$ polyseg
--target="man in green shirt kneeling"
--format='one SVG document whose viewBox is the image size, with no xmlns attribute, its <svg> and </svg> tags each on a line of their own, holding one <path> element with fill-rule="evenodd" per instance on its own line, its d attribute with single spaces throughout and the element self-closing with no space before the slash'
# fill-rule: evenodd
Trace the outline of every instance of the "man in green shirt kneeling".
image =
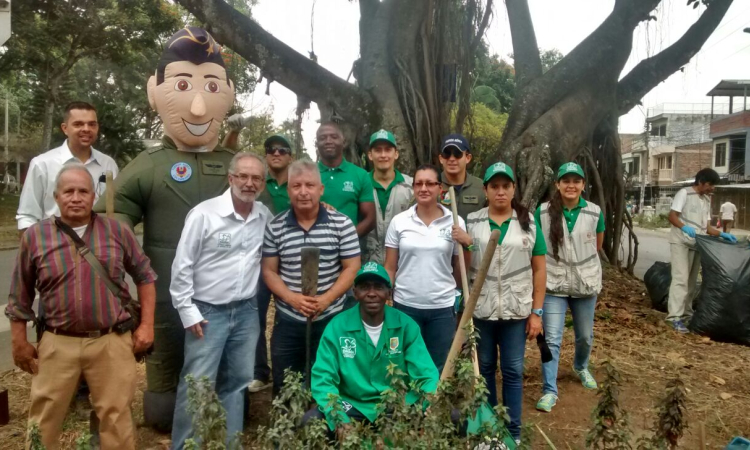
<svg viewBox="0 0 750 450">
<path fill-rule="evenodd" d="M 392 297 L 392 287 L 390 279 L 384 267 L 374 262 L 367 262 L 358 272 L 354 281 L 354 295 L 359 304 L 359 308 L 351 308 L 339 314 L 327 326 L 321 339 L 311 377 L 311 392 L 318 406 L 307 413 L 303 421 L 325 417 L 331 431 L 335 431 L 338 438 L 343 439 L 354 420 L 371 423 L 375 421 L 381 393 L 390 386 L 387 367 L 391 363 L 396 364 L 407 376 L 407 385 L 414 381 L 418 389 L 424 393 L 435 393 L 440 375 L 427 350 L 418 326 L 410 317 L 384 304 Z M 338 396 L 343 411 L 338 421 L 334 420 L 329 404 L 329 393 Z M 415 403 L 420 397 L 420 392 L 410 391 L 406 398 L 407 403 Z M 342 423 L 334 429 L 336 422 Z"/>
</svg>

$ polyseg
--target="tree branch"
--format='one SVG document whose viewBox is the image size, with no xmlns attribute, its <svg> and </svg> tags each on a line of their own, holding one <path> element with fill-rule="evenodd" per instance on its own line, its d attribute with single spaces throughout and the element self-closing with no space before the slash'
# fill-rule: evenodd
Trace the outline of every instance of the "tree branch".
<svg viewBox="0 0 750 450">
<path fill-rule="evenodd" d="M 484 10 L 484 14 L 477 31 L 475 36 L 471 44 L 470 49 L 470 53 L 473 55 L 480 43 L 489 24 L 492 13 L 493 0 L 487 0 L 486 5 Z"/>
<path fill-rule="evenodd" d="M 263 76 L 271 81 L 277 81 L 297 94 L 332 109 L 347 122 L 357 126 L 363 126 L 369 122 L 376 107 L 370 95 L 362 89 L 345 81 L 293 49 L 267 32 L 257 23 L 221 0 L 176 0 L 184 7 L 204 23 L 217 41 L 231 48 L 249 62 L 260 68 Z"/>
<path fill-rule="evenodd" d="M 719 24 L 725 15 L 733 0 L 713 0 L 699 18 L 685 33 L 678 41 L 659 53 L 642 61 L 618 83 L 618 109 L 619 115 L 625 114 L 638 104 L 643 96 L 681 67 L 689 62 L 691 58 L 697 54 L 700 49 Z"/>
<path fill-rule="evenodd" d="M 542 66 L 537 42 L 527 0 L 506 0 L 506 5 L 511 31 L 512 42 L 514 54 L 513 55 L 516 78 L 516 83 L 519 89 L 522 88 L 535 79 L 542 75 Z"/>
</svg>

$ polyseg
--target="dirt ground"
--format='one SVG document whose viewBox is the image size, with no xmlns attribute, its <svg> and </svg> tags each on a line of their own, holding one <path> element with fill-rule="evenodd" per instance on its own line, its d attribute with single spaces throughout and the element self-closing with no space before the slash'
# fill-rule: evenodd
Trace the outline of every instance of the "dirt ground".
<svg viewBox="0 0 750 450">
<path fill-rule="evenodd" d="M 669 380 L 680 376 L 688 391 L 687 419 L 689 426 L 679 448 L 692 449 L 700 448 L 699 433 L 700 423 L 705 428 L 707 449 L 722 449 L 734 436 L 750 434 L 750 347 L 714 342 L 707 338 L 694 335 L 678 335 L 664 324 L 664 314 L 651 310 L 648 297 L 641 281 L 613 270 L 607 270 L 596 314 L 595 347 L 592 356 L 595 377 L 601 382 L 604 376 L 599 364 L 608 358 L 620 372 L 623 378 L 620 401 L 628 412 L 633 435 L 637 437 L 647 434 L 653 423 L 656 403 L 665 391 L 664 387 Z M 596 393 L 584 390 L 572 371 L 573 343 L 572 328 L 565 333 L 559 376 L 560 400 L 551 413 L 541 413 L 534 409 L 541 387 L 539 352 L 534 344 L 527 344 L 524 391 L 524 415 L 525 437 L 533 449 L 549 448 L 537 428 L 541 429 L 558 449 L 584 449 L 586 434 L 592 423 L 591 413 L 597 402 Z M 0 428 L 0 449 L 22 449 L 23 445 L 30 377 L 16 370 L 0 374 L 0 386 L 9 389 L 11 408 L 11 423 Z M 251 436 L 258 425 L 266 425 L 270 403 L 270 390 L 251 395 L 245 433 Z M 72 442 L 88 427 L 88 413 L 77 408 L 69 414 L 61 441 L 65 449 L 73 448 Z M 138 425 L 138 449 L 167 449 L 170 437 Z M 144 368 L 139 366 L 139 385 L 134 407 L 134 417 L 137 424 L 142 424 L 142 392 L 145 388 Z"/>
</svg>

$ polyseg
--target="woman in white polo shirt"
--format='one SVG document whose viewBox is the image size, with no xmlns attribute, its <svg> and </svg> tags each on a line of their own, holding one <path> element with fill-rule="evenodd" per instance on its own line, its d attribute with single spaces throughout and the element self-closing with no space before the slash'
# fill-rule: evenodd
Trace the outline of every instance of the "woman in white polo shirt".
<svg viewBox="0 0 750 450">
<path fill-rule="evenodd" d="M 516 440 L 520 440 L 523 385 L 523 370 L 526 339 L 534 339 L 541 332 L 546 274 L 545 263 L 546 245 L 540 229 L 534 221 L 532 215 L 514 199 L 515 189 L 513 169 L 501 162 L 488 167 L 484 177 L 484 187 L 489 206 L 468 215 L 467 219 L 468 233 L 457 232 L 457 242 L 472 249 L 470 277 L 474 278 L 482 260 L 493 230 L 500 230 L 500 238 L 474 312 L 474 324 L 479 333 L 477 348 L 480 372 L 487 384 L 489 403 L 494 406 L 498 404 L 495 378 L 499 347 L 503 405 L 508 408 L 510 419 L 508 430 Z"/>
<path fill-rule="evenodd" d="M 438 370 L 442 371 L 455 333 L 456 319 L 454 308 L 456 281 L 458 274 L 458 244 L 452 238 L 453 219 L 451 211 L 438 203 L 441 187 L 438 171 L 433 165 L 423 165 L 416 170 L 413 183 L 416 205 L 395 216 L 388 227 L 385 242 L 386 252 L 385 267 L 394 283 L 394 307 L 408 315 L 417 322 L 428 350 Z M 465 222 L 459 217 L 460 226 L 465 230 Z"/>
</svg>

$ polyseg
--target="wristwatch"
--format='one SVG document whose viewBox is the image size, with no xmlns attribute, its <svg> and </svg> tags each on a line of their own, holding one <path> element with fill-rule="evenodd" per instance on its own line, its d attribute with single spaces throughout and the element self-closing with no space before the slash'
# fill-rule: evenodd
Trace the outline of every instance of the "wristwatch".
<svg viewBox="0 0 750 450">
<path fill-rule="evenodd" d="M 544 311 L 543 309 L 532 309 L 531 312 L 532 313 L 542 318 Z"/>
</svg>

